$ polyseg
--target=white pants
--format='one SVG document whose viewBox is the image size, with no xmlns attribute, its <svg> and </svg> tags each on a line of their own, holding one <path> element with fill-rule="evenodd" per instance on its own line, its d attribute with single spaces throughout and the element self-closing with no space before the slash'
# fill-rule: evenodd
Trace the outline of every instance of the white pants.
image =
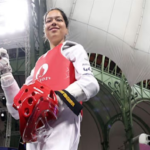
<svg viewBox="0 0 150 150">
<path fill-rule="evenodd" d="M 77 150 L 80 138 L 80 129 L 81 115 L 77 116 L 66 106 L 66 108 L 58 115 L 58 119 L 57 120 L 53 126 L 53 130 L 49 137 L 40 141 L 37 143 L 27 143 L 26 148 L 27 146 L 27 150 Z"/>
</svg>

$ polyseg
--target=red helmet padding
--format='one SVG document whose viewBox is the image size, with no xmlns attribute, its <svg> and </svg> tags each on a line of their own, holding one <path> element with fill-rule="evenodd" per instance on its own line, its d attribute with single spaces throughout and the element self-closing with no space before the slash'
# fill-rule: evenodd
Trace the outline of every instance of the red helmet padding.
<svg viewBox="0 0 150 150">
<path fill-rule="evenodd" d="M 49 120 L 55 120 L 57 119 L 58 109 L 58 103 L 56 95 L 54 91 L 49 89 L 48 87 L 44 86 L 38 81 L 37 80 L 32 84 L 28 85 L 24 85 L 16 96 L 15 95 L 13 107 L 18 110 L 20 118 L 20 132 L 24 142 L 32 142 L 37 140 L 36 137 L 36 133 L 37 129 L 43 126 L 43 124 L 47 124 Z"/>
</svg>

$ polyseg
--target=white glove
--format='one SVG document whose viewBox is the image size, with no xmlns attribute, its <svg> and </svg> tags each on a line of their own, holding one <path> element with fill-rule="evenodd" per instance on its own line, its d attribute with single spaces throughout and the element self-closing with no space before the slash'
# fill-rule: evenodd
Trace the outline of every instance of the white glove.
<svg viewBox="0 0 150 150">
<path fill-rule="evenodd" d="M 12 71 L 9 61 L 9 57 L 6 49 L 0 48 L 0 75 L 2 76 L 6 74 L 8 75 L 8 74 L 12 72 Z"/>
<path fill-rule="evenodd" d="M 7 87 L 11 85 L 13 83 L 14 79 L 11 72 L 12 72 L 12 69 L 9 62 L 9 56 L 6 49 L 0 48 L 0 69 L 1 83 L 2 87 Z"/>
</svg>

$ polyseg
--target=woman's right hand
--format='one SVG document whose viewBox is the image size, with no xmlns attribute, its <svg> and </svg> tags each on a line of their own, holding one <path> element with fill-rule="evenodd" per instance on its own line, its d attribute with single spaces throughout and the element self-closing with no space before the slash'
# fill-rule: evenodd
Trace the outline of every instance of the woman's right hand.
<svg viewBox="0 0 150 150">
<path fill-rule="evenodd" d="M 12 69 L 9 62 L 9 56 L 6 49 L 2 48 L 0 48 L 0 76 L 4 76 L 4 75 L 12 72 Z"/>
</svg>

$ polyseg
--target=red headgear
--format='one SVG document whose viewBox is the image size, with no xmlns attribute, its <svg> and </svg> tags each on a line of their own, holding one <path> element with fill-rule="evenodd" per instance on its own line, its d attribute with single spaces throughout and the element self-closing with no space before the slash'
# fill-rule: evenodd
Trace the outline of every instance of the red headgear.
<svg viewBox="0 0 150 150">
<path fill-rule="evenodd" d="M 57 119 L 58 109 L 58 103 L 55 92 L 47 87 L 43 85 L 38 81 L 36 79 L 35 83 L 28 85 L 24 85 L 16 96 L 15 95 L 13 107 L 18 110 L 20 118 L 20 130 L 22 138 L 24 142 L 34 142 L 38 140 L 38 138 L 45 136 L 48 132 L 46 131 L 50 131 L 52 122 Z"/>
</svg>

